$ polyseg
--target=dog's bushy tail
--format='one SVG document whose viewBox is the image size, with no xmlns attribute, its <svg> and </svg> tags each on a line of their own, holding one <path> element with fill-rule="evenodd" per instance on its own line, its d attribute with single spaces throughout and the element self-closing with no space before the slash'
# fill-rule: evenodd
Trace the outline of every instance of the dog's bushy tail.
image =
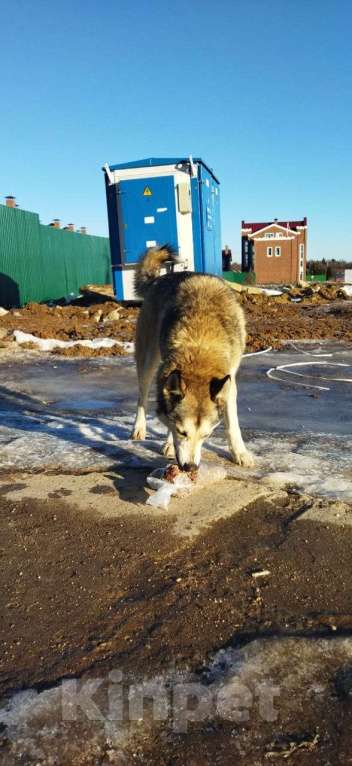
<svg viewBox="0 0 352 766">
<path fill-rule="evenodd" d="M 177 254 L 173 248 L 170 245 L 166 244 L 160 247 L 154 247 L 147 250 L 138 263 L 135 274 L 135 290 L 138 295 L 143 297 L 159 275 L 162 265 L 167 261 L 177 262 L 178 260 Z"/>
</svg>

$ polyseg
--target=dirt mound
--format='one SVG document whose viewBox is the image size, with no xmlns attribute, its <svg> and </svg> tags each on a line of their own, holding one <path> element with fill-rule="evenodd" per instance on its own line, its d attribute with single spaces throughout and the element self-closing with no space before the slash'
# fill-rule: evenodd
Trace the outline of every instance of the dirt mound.
<svg viewBox="0 0 352 766">
<path fill-rule="evenodd" d="M 237 293 L 237 298 L 245 310 L 248 334 L 247 351 L 254 352 L 268 347 L 279 348 L 283 341 L 295 339 L 334 339 L 352 342 L 352 302 L 346 299 L 337 285 L 325 285 L 317 290 L 315 285 L 303 288 L 293 288 L 288 292 L 278 296 L 269 296 L 265 294 L 241 292 Z M 13 331 L 18 330 L 46 339 L 53 338 L 65 341 L 110 338 L 123 342 L 130 342 L 134 340 L 138 307 L 125 307 L 112 300 L 87 292 L 81 301 L 67 306 L 54 306 L 32 303 L 20 310 L 12 310 L 0 318 L 0 347 L 6 347 L 13 338 Z M 124 348 L 117 346 L 107 349 L 91 349 L 78 346 L 53 352 L 69 357 L 113 356 L 125 354 Z"/>
<path fill-rule="evenodd" d="M 105 301 L 97 303 L 93 302 L 89 305 L 50 306 L 43 304 L 32 303 L 20 310 L 12 310 L 0 318 L 0 333 L 3 343 L 12 339 L 13 331 L 20 330 L 44 339 L 52 338 L 64 341 L 74 341 L 88 339 L 112 338 L 124 342 L 130 342 L 134 340 L 137 308 L 127 308 L 118 304 L 114 301 Z M 78 346 L 66 349 L 61 349 L 54 352 L 66 356 L 80 356 L 85 357 L 107 355 L 120 355 L 125 353 L 122 347 L 114 346 L 110 349 L 91 349 Z M 29 348 L 36 348 L 31 344 L 25 344 Z"/>
<path fill-rule="evenodd" d="M 305 300 L 298 303 L 292 302 L 287 294 L 275 297 L 263 295 L 253 295 L 241 293 L 238 298 L 245 311 L 247 322 L 247 350 L 251 352 L 261 350 L 269 346 L 279 348 L 284 341 L 298 339 L 334 339 L 352 343 L 352 301 L 342 301 L 337 298 L 326 297 L 322 300 L 318 295 L 307 296 Z"/>
</svg>

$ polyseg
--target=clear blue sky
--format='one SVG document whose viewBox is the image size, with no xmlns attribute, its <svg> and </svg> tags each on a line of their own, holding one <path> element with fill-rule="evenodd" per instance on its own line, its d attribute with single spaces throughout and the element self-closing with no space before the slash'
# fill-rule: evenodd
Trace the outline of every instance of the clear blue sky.
<svg viewBox="0 0 352 766">
<path fill-rule="evenodd" d="M 222 184 L 222 237 L 239 259 L 241 219 L 256 220 L 309 216 L 309 257 L 352 257 L 350 226 L 352 214 L 352 4 L 346 0 L 193 0 L 128 2 L 124 0 L 60 0 L 60 4 L 39 0 L 0 0 L 1 111 L 0 128 L 0 196 L 13 193 L 21 207 L 38 212 L 44 224 L 58 216 L 64 223 L 86 224 L 91 233 L 106 234 L 107 226 L 102 164 L 153 156 L 198 155 L 213 167 Z M 338 229 L 338 250 L 334 240 Z"/>
</svg>

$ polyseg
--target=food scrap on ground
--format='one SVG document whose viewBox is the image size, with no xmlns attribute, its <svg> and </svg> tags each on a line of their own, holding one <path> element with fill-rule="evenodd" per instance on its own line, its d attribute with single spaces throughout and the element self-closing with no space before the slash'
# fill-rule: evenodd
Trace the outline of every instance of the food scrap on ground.
<svg viewBox="0 0 352 766">
<path fill-rule="evenodd" d="M 194 469 L 188 472 L 182 470 L 175 464 L 171 464 L 163 468 L 155 469 L 147 478 L 147 483 L 150 488 L 156 490 L 155 494 L 149 496 L 146 501 L 148 505 L 166 510 L 170 502 L 172 496 L 177 496 L 181 497 L 190 493 L 195 487 L 200 488 L 214 482 L 221 481 L 227 477 L 228 473 L 228 469 L 221 465 L 207 463 L 203 461 L 200 465 L 199 469 Z"/>
<path fill-rule="evenodd" d="M 198 469 L 194 469 L 190 471 L 183 471 L 175 464 L 171 464 L 164 470 L 164 479 L 169 482 L 174 483 L 178 476 L 183 473 L 189 477 L 192 481 L 196 481 L 198 474 Z"/>
</svg>

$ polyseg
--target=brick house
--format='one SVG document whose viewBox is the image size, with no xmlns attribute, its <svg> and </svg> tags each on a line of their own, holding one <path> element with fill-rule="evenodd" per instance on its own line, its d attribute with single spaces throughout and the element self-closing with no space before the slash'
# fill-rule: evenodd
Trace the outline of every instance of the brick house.
<svg viewBox="0 0 352 766">
<path fill-rule="evenodd" d="M 241 235 L 242 239 L 242 271 L 255 271 L 257 283 L 266 284 L 295 283 L 306 278 L 307 246 L 307 217 L 297 221 L 280 221 L 276 219 L 272 222 L 260 223 L 250 223 L 242 221 Z"/>
</svg>

